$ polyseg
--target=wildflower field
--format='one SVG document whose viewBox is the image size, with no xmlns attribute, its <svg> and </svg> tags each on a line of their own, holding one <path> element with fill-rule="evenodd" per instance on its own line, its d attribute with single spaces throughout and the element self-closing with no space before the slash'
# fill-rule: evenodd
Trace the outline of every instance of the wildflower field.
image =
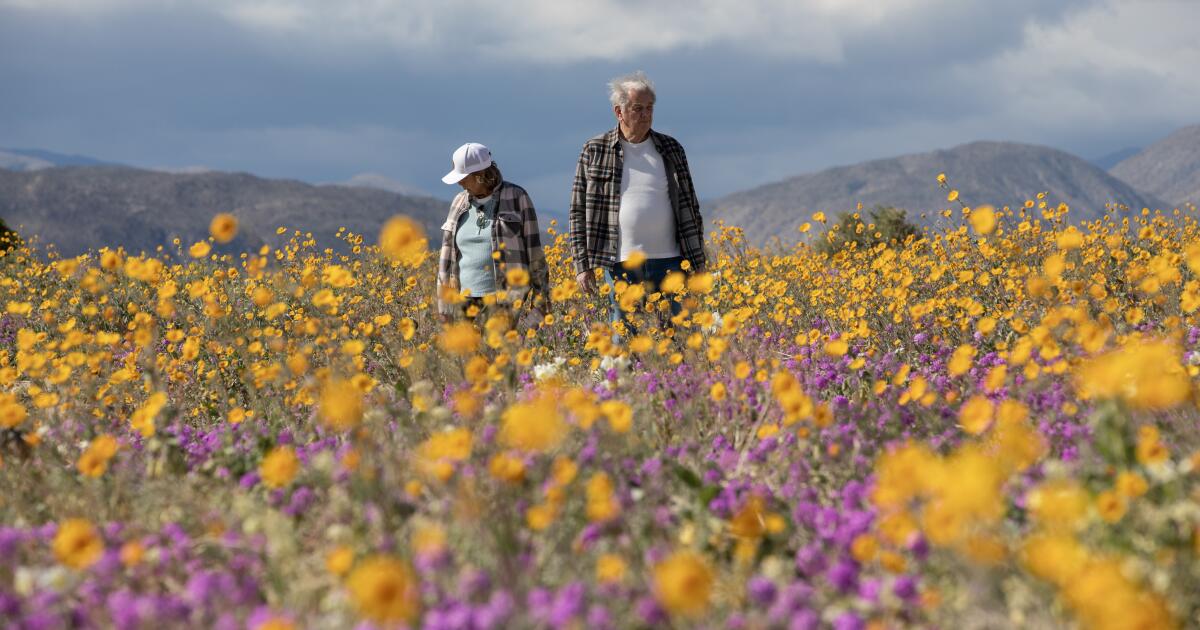
<svg viewBox="0 0 1200 630">
<path fill-rule="evenodd" d="M 1042 194 L 1014 208 L 967 207 L 953 193 L 940 227 L 898 243 L 823 255 L 804 243 L 788 250 L 751 248 L 735 229 L 719 226 L 709 237 L 710 267 L 666 280 L 661 294 L 618 284 L 619 302 L 644 324 L 616 337 L 606 325 L 609 296 L 580 294 L 558 226 L 547 227 L 552 289 L 540 327 L 518 334 L 499 308 L 471 323 L 443 324 L 435 313 L 435 258 L 415 223 L 396 217 L 377 235 L 340 234 L 350 254 L 336 254 L 296 231 L 285 246 L 238 257 L 216 256 L 210 248 L 237 232 L 235 217 L 217 216 L 210 240 L 147 256 L 107 250 L 67 260 L 21 246 L 0 257 L 0 624 L 16 628 L 670 627 L 787 628 L 1012 627 L 1163 628 L 1200 626 L 1200 395 L 1200 228 L 1190 214 L 1111 208 L 1103 219 L 1083 224 Z M 665 328 L 666 300 L 681 300 L 685 310 Z"/>
</svg>

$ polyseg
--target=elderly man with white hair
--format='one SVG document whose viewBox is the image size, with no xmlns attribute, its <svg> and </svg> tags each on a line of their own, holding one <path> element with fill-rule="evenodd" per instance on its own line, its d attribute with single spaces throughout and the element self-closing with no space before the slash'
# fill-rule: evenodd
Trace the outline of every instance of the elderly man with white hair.
<svg viewBox="0 0 1200 630">
<path fill-rule="evenodd" d="M 651 129 L 656 95 L 652 82 L 640 71 L 610 81 L 610 99 L 617 124 L 612 130 L 589 139 L 583 147 L 576 170 L 569 212 L 570 243 L 578 282 L 585 291 L 597 290 L 596 270 L 602 271 L 607 282 L 649 283 L 649 291 L 656 291 L 661 281 L 672 271 L 704 269 L 705 261 L 702 218 L 684 150 L 674 138 Z M 625 318 L 614 299 L 612 317 L 614 323 Z M 681 306 L 672 299 L 671 311 L 678 314 Z"/>
</svg>

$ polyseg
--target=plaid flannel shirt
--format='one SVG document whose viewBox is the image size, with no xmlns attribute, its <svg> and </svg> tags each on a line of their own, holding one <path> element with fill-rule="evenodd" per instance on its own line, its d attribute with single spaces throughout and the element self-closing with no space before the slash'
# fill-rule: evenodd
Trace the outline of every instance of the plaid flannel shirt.
<svg viewBox="0 0 1200 630">
<path fill-rule="evenodd" d="M 549 274 L 542 248 L 538 221 L 532 201 L 526 191 L 519 186 L 506 181 L 493 193 L 499 196 L 491 231 L 493 253 L 500 252 L 499 258 L 494 260 L 493 268 L 497 290 L 507 291 L 510 304 L 521 299 L 523 309 L 548 296 Z M 459 262 L 462 257 L 455 238 L 461 216 L 470 208 L 469 195 L 465 189 L 452 200 L 446 221 L 442 226 L 442 241 L 437 282 L 437 298 L 439 314 L 456 315 L 460 309 L 447 293 L 457 294 L 459 290 Z M 524 269 L 530 277 L 526 287 L 508 287 L 507 272 L 515 269 Z"/>
<path fill-rule="evenodd" d="M 576 274 L 598 268 L 611 268 L 618 262 L 619 218 L 623 156 L 619 127 L 590 139 L 584 145 L 577 165 L 569 211 L 570 243 Z M 703 225 L 696 194 L 683 148 L 674 138 L 651 130 L 649 135 L 665 164 L 669 197 L 675 215 L 676 235 L 682 256 L 697 270 L 702 269 L 706 262 L 703 244 Z"/>
</svg>

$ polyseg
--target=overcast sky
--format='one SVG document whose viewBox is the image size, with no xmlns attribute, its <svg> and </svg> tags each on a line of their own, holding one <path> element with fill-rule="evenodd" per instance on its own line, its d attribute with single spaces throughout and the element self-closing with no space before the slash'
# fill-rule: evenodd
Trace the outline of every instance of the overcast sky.
<svg viewBox="0 0 1200 630">
<path fill-rule="evenodd" d="M 703 199 L 831 166 L 987 139 L 1046 144 L 1092 158 L 1130 146 L 1143 146 L 1184 125 L 1200 122 L 1199 0 L 671 0 L 667 1 L 459 0 L 0 0 L 0 147 L 38 148 L 154 168 L 206 167 L 317 182 L 344 181 L 359 173 L 377 172 L 447 199 L 454 191 L 440 182 L 454 148 L 468 140 L 488 144 L 509 180 L 526 186 L 538 206 L 561 211 L 567 202 L 575 162 L 583 141 L 614 126 L 605 83 L 615 75 L 643 68 L 658 86 L 655 128 L 682 141 Z"/>
</svg>

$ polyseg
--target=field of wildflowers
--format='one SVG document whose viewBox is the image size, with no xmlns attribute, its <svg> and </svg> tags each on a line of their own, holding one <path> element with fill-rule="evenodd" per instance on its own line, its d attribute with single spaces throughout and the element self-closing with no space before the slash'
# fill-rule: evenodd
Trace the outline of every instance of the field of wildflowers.
<svg viewBox="0 0 1200 630">
<path fill-rule="evenodd" d="M 210 251 L 237 231 L 236 218 L 217 216 L 210 240 L 147 256 L 107 250 L 69 260 L 17 247 L 0 262 L 0 621 L 14 628 L 667 627 L 791 628 L 1000 627 L 1168 628 L 1200 625 L 1200 396 L 1200 227 L 1190 215 L 1112 208 L 1103 219 L 1080 225 L 1042 194 L 1015 208 L 967 207 L 939 176 L 955 206 L 936 228 L 898 244 L 824 255 L 804 244 L 787 251 L 756 250 L 725 226 L 710 235 L 712 266 L 703 273 L 669 278 L 661 295 L 619 285 L 620 303 L 646 323 L 617 337 L 604 325 L 609 296 L 582 296 L 572 280 L 564 236 L 549 227 L 553 292 L 540 327 L 518 333 L 498 309 L 476 323 L 442 324 L 434 312 L 434 260 L 416 224 L 396 217 L 373 239 L 342 233 L 351 253 L 341 256 L 296 231 L 285 246 L 231 259 Z M 685 305 L 669 329 L 653 325 L 669 311 L 665 299 Z"/>
</svg>

